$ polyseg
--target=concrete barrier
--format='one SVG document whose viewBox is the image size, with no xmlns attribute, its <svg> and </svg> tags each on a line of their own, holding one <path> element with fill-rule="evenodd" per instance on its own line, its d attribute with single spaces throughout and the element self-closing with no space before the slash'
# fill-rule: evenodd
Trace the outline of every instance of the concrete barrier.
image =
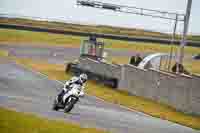
<svg viewBox="0 0 200 133">
<path fill-rule="evenodd" d="M 76 74 L 80 74 L 82 72 L 87 73 L 89 77 L 89 79 L 91 79 L 103 84 L 109 86 L 113 88 L 118 88 L 118 83 L 121 79 L 121 65 L 116 64 L 112 64 L 104 62 L 97 61 L 89 58 L 80 58 L 79 61 L 79 63 L 73 65 L 73 64 L 70 65 L 71 70 L 70 71 Z M 66 69 L 67 71 L 69 70 L 67 69 Z"/>
<path fill-rule="evenodd" d="M 190 76 L 184 75 L 178 75 L 170 73 L 155 70 L 151 69 L 147 70 L 138 68 L 132 65 L 119 65 L 111 64 L 103 62 L 99 62 L 91 59 L 84 59 L 80 58 L 78 66 L 79 67 L 88 71 L 94 73 L 107 77 L 115 78 L 119 81 L 118 86 L 118 90 L 124 90 L 128 92 L 133 95 L 139 96 L 153 100 L 162 103 L 166 104 L 173 107 L 178 110 L 187 113 L 191 113 L 200 115 L 200 76 L 194 75 Z"/>
<path fill-rule="evenodd" d="M 200 113 L 200 76 L 194 75 L 193 76 L 192 81 L 192 85 L 190 89 L 190 112 L 196 114 L 197 111 L 199 115 Z"/>
<path fill-rule="evenodd" d="M 169 105 L 173 107 L 178 110 L 182 111 L 186 113 L 191 113 L 200 115 L 200 76 L 174 75 L 169 73 L 157 71 L 152 69 L 148 70 L 143 70 L 131 65 L 124 65 L 122 69 L 121 81 L 120 82 L 119 86 L 121 90 L 125 90 L 134 95 L 144 97 L 144 98 L 148 98 L 155 101 Z"/>
<path fill-rule="evenodd" d="M 117 79 L 120 80 L 121 74 L 121 65 L 116 65 L 103 62 L 98 62 L 98 61 L 87 58 L 88 59 L 80 59 L 79 67 L 89 71 L 92 72 L 94 72 L 98 74 L 102 75 L 106 77 L 112 77 Z"/>
<path fill-rule="evenodd" d="M 121 74 L 121 65 L 117 65 L 104 62 L 101 62 L 87 58 L 85 59 L 80 58 L 80 60 L 79 67 L 89 71 L 92 72 L 96 72 L 94 73 L 100 74 L 106 77 L 112 77 L 117 79 L 120 80 Z"/>
</svg>

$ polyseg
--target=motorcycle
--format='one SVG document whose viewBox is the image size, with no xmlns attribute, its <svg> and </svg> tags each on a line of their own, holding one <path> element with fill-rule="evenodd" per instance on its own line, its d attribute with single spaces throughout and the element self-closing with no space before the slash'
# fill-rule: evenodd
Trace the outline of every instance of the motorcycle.
<svg viewBox="0 0 200 133">
<path fill-rule="evenodd" d="M 69 91 L 63 95 L 61 100 L 57 99 L 59 98 L 58 95 L 54 101 L 53 106 L 53 110 L 58 111 L 60 109 L 64 109 L 64 112 L 67 113 L 71 111 L 74 107 L 75 104 L 79 101 L 79 97 L 80 97 L 83 95 L 79 93 L 81 93 L 81 86 L 78 84 L 72 84 L 68 89 Z"/>
</svg>

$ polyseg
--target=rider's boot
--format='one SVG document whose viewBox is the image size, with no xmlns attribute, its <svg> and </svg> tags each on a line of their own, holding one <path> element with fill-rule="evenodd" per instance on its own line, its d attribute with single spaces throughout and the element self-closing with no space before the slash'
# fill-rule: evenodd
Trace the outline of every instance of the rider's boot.
<svg viewBox="0 0 200 133">
<path fill-rule="evenodd" d="M 61 103 L 62 103 L 62 99 L 65 93 L 63 89 L 58 95 L 58 102 Z"/>
</svg>

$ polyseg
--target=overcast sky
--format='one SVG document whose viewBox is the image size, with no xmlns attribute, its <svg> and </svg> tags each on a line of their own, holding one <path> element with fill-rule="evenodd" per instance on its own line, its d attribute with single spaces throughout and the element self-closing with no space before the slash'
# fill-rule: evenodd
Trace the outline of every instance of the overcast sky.
<svg viewBox="0 0 200 133">
<path fill-rule="evenodd" d="M 173 25 L 173 21 L 166 20 L 154 19 L 150 17 L 146 17 L 129 14 L 115 12 L 85 7 L 80 7 L 76 6 L 76 0 L 0 0 L 0 13 L 17 14 L 46 18 L 55 19 L 61 19 L 65 21 L 74 22 L 86 23 L 95 24 L 99 24 L 128 27 L 140 28 L 158 31 L 165 32 L 171 32 Z M 110 3 L 134 6 L 152 9 L 182 13 L 185 13 L 186 5 L 188 0 L 128 0 L 98 0 L 100 1 Z M 195 34 L 200 34 L 200 14 L 199 16 L 200 8 L 200 0 L 193 0 L 193 2 L 191 14 L 191 18 L 189 28 L 189 32 Z M 182 23 L 180 23 L 178 27 L 178 31 L 180 32 L 182 28 Z"/>
</svg>

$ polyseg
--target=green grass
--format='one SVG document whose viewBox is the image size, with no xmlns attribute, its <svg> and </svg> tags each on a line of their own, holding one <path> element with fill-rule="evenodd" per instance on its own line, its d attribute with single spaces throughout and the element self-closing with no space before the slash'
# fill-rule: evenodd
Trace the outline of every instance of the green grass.
<svg viewBox="0 0 200 133">
<path fill-rule="evenodd" d="M 8 56 L 8 51 L 2 50 L 0 50 L 0 57 L 4 57 Z"/>
<path fill-rule="evenodd" d="M 111 48 L 111 49 L 113 48 L 123 50 L 132 50 L 140 52 L 146 52 L 150 53 L 159 52 L 169 52 L 171 48 L 171 46 L 169 45 L 165 45 L 150 43 L 134 42 L 121 41 L 117 40 L 105 39 L 100 39 L 104 41 L 108 44 L 106 47 L 107 48 Z M 200 48 L 186 46 L 185 49 L 185 53 L 187 54 L 191 54 L 200 53 Z M 172 46 L 175 52 L 176 50 L 177 52 L 178 46 Z"/>
<path fill-rule="evenodd" d="M 94 81 L 89 81 L 86 86 L 86 93 L 92 95 L 96 96 L 105 100 L 109 102 L 125 106 L 129 108 L 143 112 L 152 116 L 171 121 L 196 129 L 200 129 L 200 117 L 198 116 L 193 116 L 185 114 L 181 112 L 176 111 L 175 109 L 166 105 L 158 103 L 148 99 L 143 99 L 145 98 L 135 96 L 131 96 L 126 92 L 122 91 L 114 90 L 105 86 L 96 84 Z M 45 74 L 49 76 L 50 79 L 65 80 L 69 79 L 72 76 L 69 74 L 65 74 L 64 69 L 64 65 L 58 65 L 46 63 L 45 61 L 32 61 L 29 59 L 23 59 L 13 58 L 15 59 L 17 63 L 24 65 L 26 67 L 31 68 L 35 70 Z"/>
<path fill-rule="evenodd" d="M 79 47 L 80 44 L 82 39 L 83 39 L 82 37 L 68 36 L 56 34 L 52 34 L 44 32 L 33 32 L 29 31 L 15 30 L 4 29 L 0 29 L 0 42 L 9 43 L 29 43 L 26 45 L 41 45 L 58 46 L 62 46 L 67 47 L 71 46 L 75 47 Z"/>
<path fill-rule="evenodd" d="M 83 37 L 66 35 L 62 35 L 46 33 L 38 32 L 24 31 L 12 30 L 4 29 L 0 29 L 0 33 L 1 39 L 0 37 L 0 42 L 9 43 L 25 43 L 28 45 L 40 45 L 40 46 L 44 45 L 55 46 L 74 47 L 79 47 L 82 40 L 86 38 Z M 156 52 L 169 52 L 169 51 L 171 47 L 168 45 L 161 45 L 150 43 L 132 42 L 115 40 L 107 39 L 99 39 L 102 40 L 107 44 L 106 47 L 107 48 L 123 50 L 131 50 L 141 52 L 151 52 L 149 53 Z M 200 48 L 188 47 L 186 47 L 185 50 L 186 54 L 191 54 L 200 53 Z M 176 51 L 177 47 L 178 46 L 173 46 Z"/>
<path fill-rule="evenodd" d="M 107 101 L 125 106 L 148 114 L 157 117 L 168 120 L 197 129 L 200 129 L 200 117 L 196 116 L 187 115 L 183 113 L 179 112 L 172 108 L 168 106 L 154 102 L 150 100 L 146 99 L 140 97 L 132 96 L 125 92 L 114 90 L 110 88 L 100 85 L 98 85 L 94 82 L 89 82 L 87 85 L 87 94 L 94 95 L 103 99 Z M 25 31 L 10 30 L 4 29 L 0 29 L 0 42 L 8 43 L 27 43 L 27 45 L 39 45 L 58 46 L 75 47 L 79 47 L 80 43 L 83 38 L 75 36 L 68 36 L 44 33 Z M 119 41 L 107 39 L 104 39 L 108 45 L 106 45 L 106 49 L 107 48 L 122 50 L 131 50 L 141 52 L 169 52 L 170 46 L 154 44 L 152 43 L 140 43 L 123 41 Z M 19 63 L 48 75 L 50 79 L 64 80 L 68 79 L 72 76 L 69 74 L 64 74 L 64 65 L 59 65 L 44 63 L 44 61 L 32 61 L 29 59 L 18 59 L 14 59 Z M 199 53 L 200 49 L 191 47 L 185 47 L 186 54 L 192 54 Z M 126 57 L 117 58 L 113 57 L 108 57 L 115 62 L 128 62 L 129 59 Z M 195 71 L 199 71 L 198 66 L 200 65 L 197 63 L 195 63 Z M 74 31 L 77 26 L 73 25 Z M 173 46 L 175 50 L 178 47 Z M 194 65 L 188 64 L 189 67 Z M 106 30 L 102 26 L 102 30 Z M 43 22 L 44 25 L 47 22 Z M 29 23 L 33 24 L 31 21 Z M 88 30 L 87 28 L 84 30 Z"/>
<path fill-rule="evenodd" d="M 167 38 L 171 39 L 171 35 L 169 34 L 151 31 L 147 30 L 131 28 L 126 28 L 109 26 L 101 25 L 85 25 L 66 23 L 57 22 L 39 21 L 29 19 L 11 18 L 1 18 L 0 21 L 0 23 L 7 24 L 16 24 L 32 26 L 36 26 L 46 28 L 54 28 L 62 30 L 71 31 L 97 33 L 112 34 L 116 35 L 135 36 L 155 37 L 163 38 Z M 196 41 L 200 41 L 200 35 L 188 35 L 188 39 L 191 40 Z M 179 39 L 181 38 L 180 35 L 176 35 L 176 38 Z"/>
<path fill-rule="evenodd" d="M 104 133 L 103 131 L 92 128 L 83 128 L 78 125 L 56 120 L 50 120 L 42 118 L 40 118 L 32 114 L 27 114 L 19 112 L 17 112 L 6 109 L 0 107 L 0 115 L 1 113 L 0 122 L 0 132 L 3 133 L 12 133 L 10 132 L 19 133 Z"/>
<path fill-rule="evenodd" d="M 126 28 L 109 26 L 101 25 L 85 25 L 66 23 L 57 22 L 39 21 L 29 19 L 11 18 L 1 18 L 0 21 L 0 23 L 7 24 L 16 24 L 32 26 L 36 26 L 46 28 L 54 28 L 62 30 L 71 31 L 84 32 L 88 32 L 92 33 L 93 32 L 97 33 L 112 34 L 116 35 L 135 36 L 141 36 L 152 37 L 167 38 L 171 39 L 171 35 L 169 34 L 157 32 L 155 32 L 147 30 L 131 28 Z M 200 35 L 189 35 L 188 38 L 189 40 L 200 41 Z M 176 35 L 176 38 L 179 39 L 181 38 L 180 35 Z"/>
<path fill-rule="evenodd" d="M 8 45 L 13 43 L 17 45 L 24 44 L 29 45 L 46 46 L 50 46 L 75 47 L 79 48 L 82 40 L 86 38 L 82 37 L 65 35 L 52 34 L 41 32 L 36 32 L 16 30 L 0 29 L 0 42 Z M 115 40 L 107 39 L 98 39 L 107 43 L 106 48 L 110 49 L 123 50 L 127 50 L 135 52 L 140 52 L 144 53 L 144 52 L 148 53 L 163 52 L 169 52 L 171 46 L 167 45 L 160 45 L 151 43 L 131 42 Z M 200 73 L 199 61 L 189 61 L 185 62 L 184 61 L 185 66 L 193 73 Z M 110 57 L 108 52 L 108 59 L 115 63 L 126 64 L 129 62 L 129 57 Z M 200 53 L 200 48 L 190 47 L 185 47 L 185 55 L 186 55 L 190 56 L 195 54 Z M 173 50 L 177 51 L 177 46 L 173 46 Z"/>
<path fill-rule="evenodd" d="M 189 40 L 200 41 L 200 35 L 189 35 L 188 38 Z"/>
<path fill-rule="evenodd" d="M 192 61 L 188 61 L 184 62 L 184 65 L 186 69 L 190 72 L 194 74 L 196 74 L 200 75 L 200 61 L 196 61 L 194 60 Z"/>
<path fill-rule="evenodd" d="M 0 23 L 9 24 L 17 24 L 24 25 L 41 27 L 46 28 L 54 28 L 62 30 L 72 31 L 83 32 L 89 32 L 109 34 L 119 35 L 134 36 L 152 36 L 166 38 L 166 37 L 170 37 L 170 35 L 158 32 L 149 31 L 140 29 L 128 28 L 114 27 L 110 26 L 98 25 L 97 26 L 93 25 L 84 25 L 67 23 L 55 22 L 41 21 L 37 21 L 28 19 L 24 19 L 14 18 L 13 19 L 9 18 L 1 18 L 0 21 Z"/>
</svg>

